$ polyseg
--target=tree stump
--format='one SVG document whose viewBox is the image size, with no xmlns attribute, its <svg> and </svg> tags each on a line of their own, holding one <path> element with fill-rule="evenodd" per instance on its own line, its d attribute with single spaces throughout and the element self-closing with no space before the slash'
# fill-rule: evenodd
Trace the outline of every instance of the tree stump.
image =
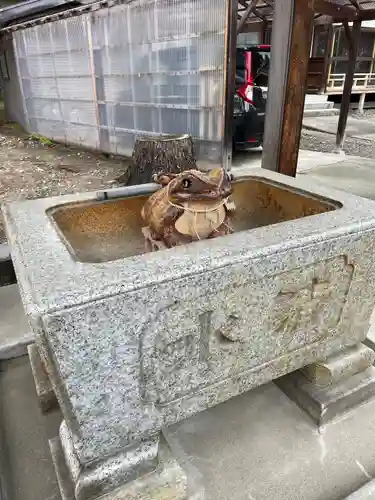
<svg viewBox="0 0 375 500">
<path fill-rule="evenodd" d="M 137 139 L 133 151 L 128 185 L 135 185 L 153 182 L 153 176 L 161 172 L 178 173 L 191 169 L 197 169 L 193 142 L 190 136 L 185 134 L 180 136 L 142 137 Z"/>
</svg>

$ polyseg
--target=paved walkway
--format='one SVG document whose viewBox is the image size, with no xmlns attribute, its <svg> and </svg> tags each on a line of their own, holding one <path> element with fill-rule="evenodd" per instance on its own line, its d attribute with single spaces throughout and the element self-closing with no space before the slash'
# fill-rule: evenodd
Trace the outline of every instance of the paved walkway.
<svg viewBox="0 0 375 500">
<path fill-rule="evenodd" d="M 332 154 L 301 150 L 299 154 L 297 175 L 308 175 L 319 181 L 351 193 L 371 199 L 375 199 L 375 159 L 370 159 L 361 157 Z M 248 169 L 261 167 L 261 152 L 246 152 L 235 159 L 233 166 L 233 171 L 246 173 Z"/>
<path fill-rule="evenodd" d="M 28 344 L 33 341 L 33 337 L 30 333 L 28 322 L 24 314 L 18 287 L 17 285 L 6 286 L 0 287 L 0 360 L 4 359 L 8 359 L 26 354 Z"/>
<path fill-rule="evenodd" d="M 336 188 L 367 198 L 375 200 L 375 160 L 355 157 L 349 157 L 344 160 L 331 165 L 323 165 L 317 166 L 307 171 L 299 173 L 302 175 L 308 175 L 320 182 L 334 186 Z"/>
<path fill-rule="evenodd" d="M 300 150 L 298 161 L 298 173 L 308 171 L 317 167 L 332 165 L 346 161 L 351 157 L 334 153 L 330 154 L 313 151 L 304 150 Z M 251 151 L 241 152 L 234 157 L 232 167 L 234 171 L 240 168 L 261 168 L 261 161 L 262 157 L 261 150 Z M 353 158 L 359 162 L 364 159 L 355 157 Z"/>
<path fill-rule="evenodd" d="M 346 135 L 349 137 L 371 140 L 375 140 L 375 121 L 348 117 L 346 131 Z M 338 123 L 338 115 L 334 116 L 304 117 L 303 122 L 303 126 L 308 129 L 336 135 Z"/>
</svg>

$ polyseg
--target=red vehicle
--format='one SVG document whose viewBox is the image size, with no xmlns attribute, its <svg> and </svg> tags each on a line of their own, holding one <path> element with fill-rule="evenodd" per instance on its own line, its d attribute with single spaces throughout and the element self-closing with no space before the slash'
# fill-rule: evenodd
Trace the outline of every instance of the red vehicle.
<svg viewBox="0 0 375 500">
<path fill-rule="evenodd" d="M 270 45 L 253 45 L 237 48 L 236 67 L 236 89 L 234 105 L 234 123 L 233 144 L 234 150 L 252 148 L 262 146 L 263 140 L 268 82 L 271 52 L 270 51 Z"/>
</svg>

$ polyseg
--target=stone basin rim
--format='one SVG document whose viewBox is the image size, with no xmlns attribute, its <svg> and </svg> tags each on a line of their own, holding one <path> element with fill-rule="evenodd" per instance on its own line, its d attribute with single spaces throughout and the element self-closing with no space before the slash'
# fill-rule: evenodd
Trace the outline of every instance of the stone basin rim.
<svg viewBox="0 0 375 500">
<path fill-rule="evenodd" d="M 336 210 L 343 208 L 343 203 L 337 200 L 321 195 L 313 193 L 301 188 L 293 188 L 281 182 L 254 175 L 248 175 L 242 174 L 234 177 L 233 183 L 239 183 L 245 181 L 259 181 L 265 184 L 282 189 L 289 192 L 293 192 L 305 198 L 311 198 L 320 201 L 329 205 Z M 132 194 L 120 196 L 103 200 L 88 198 L 75 201 L 67 201 L 48 207 L 46 210 L 47 215 L 52 219 L 53 214 L 57 211 L 65 207 L 71 207 L 88 205 L 88 206 L 100 204 L 114 203 L 122 199 L 126 199 L 132 197 L 137 197 L 144 196 L 148 193 L 151 194 L 162 188 L 159 185 L 154 183 L 147 184 L 148 189 L 144 191 L 142 185 L 139 186 L 140 192 L 135 194 L 134 190 L 135 186 L 129 186 L 129 190 Z M 310 217 L 321 214 L 307 215 L 306 217 Z M 122 190 L 126 190 L 128 186 L 123 186 Z M 280 223 L 269 224 L 269 226 L 283 223 L 279 222 Z M 119 188 L 112 188 L 114 191 Z"/>
<path fill-rule="evenodd" d="M 210 267 L 217 269 L 219 257 L 221 266 L 238 264 L 249 259 L 256 261 L 264 256 L 280 255 L 301 245 L 309 246 L 322 241 L 321 231 L 324 230 L 324 240 L 343 238 L 358 231 L 359 225 L 362 232 L 370 232 L 375 225 L 374 217 L 375 202 L 330 187 L 305 177 L 287 178 L 274 172 L 261 169 L 253 169 L 250 175 L 235 175 L 236 179 L 252 177 L 283 183 L 284 178 L 292 188 L 301 189 L 327 199 L 338 199 L 344 208 L 316 216 L 274 224 L 272 231 L 259 229 L 237 233 L 229 237 L 217 238 L 202 252 L 202 242 L 187 246 L 181 253 L 181 246 L 168 250 L 170 254 L 163 264 L 157 253 L 127 258 L 125 267 L 124 260 L 93 265 L 74 261 L 54 230 L 45 210 L 58 204 L 59 197 L 23 201 L 6 204 L 4 208 L 8 237 L 13 253 L 18 256 L 19 264 L 15 266 L 18 277 L 22 277 L 21 291 L 26 302 L 28 315 L 35 318 L 49 311 L 56 311 L 93 300 L 100 300 L 117 294 L 136 290 L 149 285 L 185 277 L 190 273 L 203 273 Z M 64 200 L 71 202 L 96 200 L 96 192 L 65 195 Z M 38 267 L 38 272 L 31 277 L 29 267 L 41 259 L 37 256 L 43 251 L 44 265 Z M 16 233 L 21 236 L 25 233 L 28 244 L 16 237 Z M 157 275 L 150 276 L 150 270 L 155 270 Z M 284 236 L 280 234 L 279 228 L 283 229 Z M 285 223 L 290 230 L 285 232 Z M 188 274 L 187 267 L 188 263 L 190 267 Z"/>
<path fill-rule="evenodd" d="M 62 212 L 77 209 L 88 209 L 100 206 L 109 206 L 128 199 L 135 199 L 147 196 L 163 188 L 157 184 L 152 183 L 144 185 L 134 186 L 120 188 L 119 192 L 119 196 L 112 196 L 103 198 L 98 195 L 96 200 L 81 200 L 77 201 L 60 203 L 52 206 L 46 209 L 46 213 L 54 229 L 71 256 L 74 262 L 91 265 L 114 262 L 117 260 L 126 260 L 132 257 L 141 256 L 145 256 L 147 252 L 139 254 L 121 255 L 114 256 L 101 260 L 97 258 L 80 258 L 80 250 L 77 251 L 69 236 L 67 236 L 56 219 L 57 215 Z M 328 210 L 321 212 L 324 213 L 340 209 L 344 207 L 341 202 L 300 189 L 293 188 L 281 182 L 269 180 L 265 177 L 257 176 L 247 176 L 243 175 L 233 179 L 233 185 L 237 185 L 243 182 L 249 183 L 253 182 L 262 184 L 266 187 L 273 187 L 283 192 L 288 192 L 299 197 L 311 200 L 325 205 Z M 250 231 L 262 227 L 271 227 L 295 219 L 300 219 L 322 214 L 308 214 L 295 217 L 292 219 L 274 221 L 251 228 L 243 229 L 241 231 Z M 111 194 L 111 189 L 105 193 Z"/>
</svg>

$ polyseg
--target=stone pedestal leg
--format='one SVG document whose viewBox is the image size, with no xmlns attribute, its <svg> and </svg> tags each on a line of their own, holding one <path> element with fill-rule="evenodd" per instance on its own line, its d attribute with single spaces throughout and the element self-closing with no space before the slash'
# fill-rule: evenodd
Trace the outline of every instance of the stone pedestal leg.
<svg viewBox="0 0 375 500">
<path fill-rule="evenodd" d="M 97 463 L 84 467 L 78 461 L 70 434 L 64 420 L 60 429 L 60 437 L 50 441 L 50 447 L 63 500 L 93 500 L 100 497 L 106 500 L 152 500 L 159 497 L 165 500 L 184 500 L 188 497 L 187 490 L 187 480 L 184 472 L 172 455 L 167 444 L 162 438 L 156 437 L 143 442 Z"/>
<path fill-rule="evenodd" d="M 362 93 L 360 96 L 359 104 L 358 108 L 358 112 L 361 114 L 365 113 L 364 112 L 364 105 L 365 103 L 366 93 Z"/>
<path fill-rule="evenodd" d="M 278 386 L 293 400 L 311 416 L 318 425 L 323 425 L 372 398 L 375 394 L 375 369 L 372 365 L 375 360 L 375 354 L 373 350 L 363 344 L 359 344 L 328 358 L 323 362 L 315 363 L 281 378 L 275 381 Z"/>
<path fill-rule="evenodd" d="M 58 407 L 58 402 L 49 378 L 37 344 L 34 343 L 28 346 L 28 354 L 34 380 L 38 400 L 42 413 L 45 414 Z"/>
</svg>

